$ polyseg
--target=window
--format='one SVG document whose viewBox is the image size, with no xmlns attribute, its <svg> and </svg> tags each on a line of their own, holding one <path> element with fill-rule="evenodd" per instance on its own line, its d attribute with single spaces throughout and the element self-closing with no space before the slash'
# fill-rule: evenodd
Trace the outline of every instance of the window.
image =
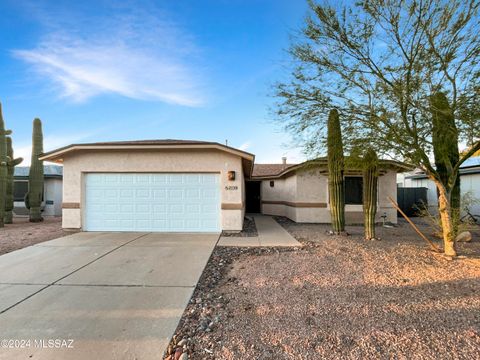
<svg viewBox="0 0 480 360">
<path fill-rule="evenodd" d="M 363 196 L 363 177 L 355 177 L 345 177 L 344 185 L 345 187 L 345 204 L 362 204 Z"/>
<path fill-rule="evenodd" d="M 270 187 L 274 187 L 274 181 L 270 181 Z"/>
<path fill-rule="evenodd" d="M 25 195 L 28 191 L 28 181 L 14 181 L 14 201 L 19 202 L 23 202 L 24 200 Z"/>
</svg>

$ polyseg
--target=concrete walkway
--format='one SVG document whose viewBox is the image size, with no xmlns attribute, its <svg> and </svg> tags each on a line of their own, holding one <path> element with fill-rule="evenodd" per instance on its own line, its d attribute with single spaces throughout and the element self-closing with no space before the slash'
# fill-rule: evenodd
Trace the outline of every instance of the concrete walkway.
<svg viewBox="0 0 480 360">
<path fill-rule="evenodd" d="M 301 247 L 302 245 L 294 238 L 280 225 L 270 216 L 260 215 L 250 215 L 254 218 L 258 233 L 258 237 L 221 237 L 218 244 L 220 246 L 245 247 Z"/>
<path fill-rule="evenodd" d="M 12 348 L 0 347 L 0 359 L 148 359 L 160 359 L 172 336 L 202 272 L 218 240 L 218 234 L 115 233 L 79 233 L 29 247 L 0 256 L 0 339 L 14 339 L 26 341 L 22 344 L 12 343 Z M 60 348 L 48 347 L 48 340 L 58 340 Z"/>
</svg>

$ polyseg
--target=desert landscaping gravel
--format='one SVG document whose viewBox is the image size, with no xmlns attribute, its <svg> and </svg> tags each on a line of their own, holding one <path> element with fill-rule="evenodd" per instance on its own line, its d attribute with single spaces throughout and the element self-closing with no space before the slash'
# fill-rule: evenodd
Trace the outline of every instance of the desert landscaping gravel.
<svg viewBox="0 0 480 360">
<path fill-rule="evenodd" d="M 62 219 L 59 217 L 45 217 L 43 222 L 35 223 L 30 223 L 28 218 L 14 218 L 14 224 L 5 224 L 5 228 L 0 228 L 0 255 L 32 245 L 42 242 L 71 234 L 73 231 L 66 231 L 61 228 Z"/>
<path fill-rule="evenodd" d="M 222 234 L 223 237 L 256 237 L 259 235 L 258 234 L 254 218 L 247 215 L 244 219 L 243 227 L 242 231 L 238 232 L 235 232 L 223 231 Z"/>
<path fill-rule="evenodd" d="M 301 248 L 288 249 L 234 248 L 217 247 L 212 256 L 180 323 L 170 349 L 172 355 L 177 347 L 177 357 L 197 359 L 479 359 L 480 348 L 480 245 L 478 228 L 471 243 L 458 244 L 460 259 L 449 260 L 431 252 L 405 222 L 394 228 L 378 228 L 381 241 L 364 242 L 361 236 L 363 227 L 348 227 L 349 237 L 327 236 L 328 226 L 316 224 L 297 224 L 280 217 L 278 222 L 305 246 Z"/>
</svg>

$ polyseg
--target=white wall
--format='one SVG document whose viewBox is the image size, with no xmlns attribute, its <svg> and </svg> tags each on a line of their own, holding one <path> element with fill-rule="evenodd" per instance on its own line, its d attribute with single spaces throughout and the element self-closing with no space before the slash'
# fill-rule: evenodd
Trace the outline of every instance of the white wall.
<svg viewBox="0 0 480 360">
<path fill-rule="evenodd" d="M 62 216 L 62 180 L 57 178 L 45 178 L 44 195 L 44 206 L 43 215 L 48 216 Z"/>
<path fill-rule="evenodd" d="M 405 187 L 427 187 L 427 197 L 429 208 L 431 212 L 436 212 L 438 205 L 438 201 L 436 187 L 433 181 L 429 179 L 405 179 L 404 184 Z M 461 191 L 462 197 L 469 191 L 473 196 L 475 198 L 480 201 L 480 174 L 462 174 L 460 178 Z M 474 214 L 480 214 L 480 203 L 478 203 L 470 207 L 470 211 Z"/>
</svg>

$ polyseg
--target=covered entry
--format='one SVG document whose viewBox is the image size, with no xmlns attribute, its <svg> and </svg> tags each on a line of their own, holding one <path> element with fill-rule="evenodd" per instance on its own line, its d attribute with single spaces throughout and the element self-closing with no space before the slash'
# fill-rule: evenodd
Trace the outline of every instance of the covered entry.
<svg viewBox="0 0 480 360">
<path fill-rule="evenodd" d="M 246 213 L 261 213 L 261 181 L 246 181 Z"/>
</svg>

